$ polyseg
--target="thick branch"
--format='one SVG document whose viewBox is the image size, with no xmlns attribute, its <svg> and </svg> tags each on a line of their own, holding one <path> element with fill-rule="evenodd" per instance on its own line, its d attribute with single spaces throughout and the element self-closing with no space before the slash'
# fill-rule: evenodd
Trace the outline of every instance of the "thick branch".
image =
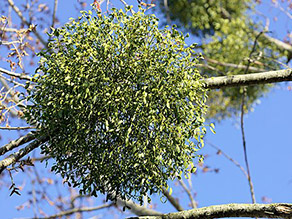
<svg viewBox="0 0 292 219">
<path fill-rule="evenodd" d="M 9 143 L 5 145 L 0 148 L 0 156 L 13 149 L 33 140 L 34 138 L 35 140 L 35 135 L 33 133 L 29 133 L 26 135 L 21 137 L 16 140 L 14 140 Z"/>
<path fill-rule="evenodd" d="M 162 215 L 162 213 L 156 211 L 151 209 L 146 208 L 142 206 L 136 204 L 132 201 L 126 201 L 119 198 L 117 200 L 117 204 L 120 206 L 126 206 L 130 208 L 129 210 L 134 214 L 140 216 L 153 216 Z"/>
<path fill-rule="evenodd" d="M 226 76 L 209 78 L 203 80 L 204 84 L 205 84 L 205 88 L 214 89 L 222 88 L 227 87 L 243 86 L 270 83 L 288 81 L 292 81 L 292 69 L 288 69 L 284 70 L 272 71 L 260 73 L 256 73 L 241 75 Z"/>
<path fill-rule="evenodd" d="M 24 148 L 23 148 L 17 152 L 0 161 L 0 174 L 1 174 L 5 168 L 12 164 L 16 163 L 18 161 L 23 157 L 39 146 L 42 143 L 46 142 L 48 139 L 48 137 L 41 137 L 41 138 L 34 141 Z"/>
<path fill-rule="evenodd" d="M 214 218 L 237 217 L 247 217 L 270 218 L 292 218 L 292 204 L 282 203 L 275 204 L 230 204 L 213 206 L 179 212 L 166 214 L 159 216 L 134 217 L 132 218 L 146 219 L 144 218 L 151 219 L 160 219 L 164 218 L 171 219 L 179 219 L 181 218 L 188 219 L 186 218 L 199 219 L 203 218 L 208 219 Z"/>
</svg>

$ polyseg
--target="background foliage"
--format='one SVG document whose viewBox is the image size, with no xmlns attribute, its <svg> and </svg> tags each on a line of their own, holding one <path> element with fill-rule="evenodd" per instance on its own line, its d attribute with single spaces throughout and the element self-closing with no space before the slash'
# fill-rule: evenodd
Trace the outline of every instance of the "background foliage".
<svg viewBox="0 0 292 219">
<path fill-rule="evenodd" d="M 202 74 L 208 77 L 213 76 L 242 74 L 248 64 L 250 67 L 247 73 L 254 72 L 259 72 L 267 70 L 274 70 L 280 68 L 281 64 L 275 60 L 284 60 L 283 57 L 287 57 L 288 52 L 280 49 L 275 45 L 262 36 L 261 32 L 268 33 L 268 23 L 264 23 L 257 14 L 255 7 L 255 2 L 249 0 L 243 1 L 236 0 L 228 1 L 198 0 L 168 1 L 167 7 L 165 7 L 165 1 L 161 0 L 159 5 L 164 15 L 166 22 L 174 21 L 180 27 L 186 31 L 190 31 L 197 36 L 200 47 L 203 52 L 205 59 L 205 64 L 201 70 Z M 218 120 L 238 114 L 243 91 L 242 88 L 225 88 L 218 91 L 211 91 L 209 94 L 208 103 L 210 106 L 208 113 L 208 117 Z M 247 88 L 247 108 L 251 109 L 258 99 L 268 91 L 271 85 L 256 85 Z M 258 35 L 257 45 L 254 52 L 251 54 L 254 42 Z"/>
</svg>

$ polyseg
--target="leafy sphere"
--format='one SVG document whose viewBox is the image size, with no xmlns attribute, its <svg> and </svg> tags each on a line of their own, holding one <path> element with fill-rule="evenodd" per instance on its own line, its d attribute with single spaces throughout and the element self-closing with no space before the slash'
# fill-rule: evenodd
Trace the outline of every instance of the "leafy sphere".
<svg viewBox="0 0 292 219">
<path fill-rule="evenodd" d="M 129 11 L 115 10 L 107 16 L 98 13 L 94 16 L 91 11 L 85 12 L 76 20 L 72 20 L 63 27 L 53 31 L 50 42 L 47 49 L 38 54 L 41 58 L 39 67 L 34 76 L 35 87 L 30 91 L 29 101 L 33 103 L 27 107 L 26 117 L 28 121 L 36 120 L 39 134 L 49 136 L 49 140 L 41 146 L 42 153 L 49 155 L 55 159 L 52 170 L 60 174 L 70 185 L 80 188 L 81 194 L 97 195 L 97 192 L 107 193 L 109 198 L 136 199 L 142 203 L 142 197 L 147 193 L 156 193 L 167 187 L 167 180 L 186 175 L 194 170 L 194 158 L 199 157 L 196 153 L 203 143 L 202 138 L 204 134 L 205 91 L 201 82 L 201 77 L 196 68 L 198 56 L 194 51 L 195 45 L 186 46 L 184 35 L 173 28 L 158 29 L 158 19 L 153 15 L 145 15 L 142 9 L 130 16 Z"/>
</svg>

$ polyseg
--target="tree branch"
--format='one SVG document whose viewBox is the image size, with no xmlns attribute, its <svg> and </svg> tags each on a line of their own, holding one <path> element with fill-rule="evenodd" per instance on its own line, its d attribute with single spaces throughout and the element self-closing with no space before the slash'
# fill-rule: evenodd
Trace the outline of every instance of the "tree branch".
<svg viewBox="0 0 292 219">
<path fill-rule="evenodd" d="M 247 67 L 248 66 L 244 65 L 229 63 L 221 62 L 213 59 L 205 58 L 205 59 L 208 63 L 212 63 L 218 65 L 226 67 L 229 67 L 239 69 L 246 69 Z M 263 72 L 267 71 L 265 69 L 249 66 L 248 70 L 251 71 Z"/>
<path fill-rule="evenodd" d="M 170 202 L 175 208 L 177 211 L 181 211 L 185 210 L 183 208 L 176 199 L 172 196 L 171 195 L 167 190 L 163 188 L 162 193 L 163 191 L 163 193 Z"/>
<path fill-rule="evenodd" d="M 188 189 L 186 185 L 182 180 L 178 180 L 178 181 L 185 191 L 189 197 L 189 198 L 191 202 L 191 207 L 193 208 L 197 208 L 197 204 L 193 197 L 191 192 L 190 189 Z"/>
<path fill-rule="evenodd" d="M 32 126 L 22 127 L 1 127 L 0 125 L 0 130 L 25 130 L 30 129 L 34 129 L 37 128 Z"/>
<path fill-rule="evenodd" d="M 46 142 L 49 138 L 46 136 L 44 136 L 39 139 L 37 139 L 24 148 L 23 148 L 17 152 L 0 161 L 0 174 L 10 165 L 15 163 L 21 159 L 23 157 L 39 146 L 40 144 Z"/>
<path fill-rule="evenodd" d="M 136 218 L 143 219 L 160 219 L 164 218 L 173 219 L 179 219 L 181 218 L 188 219 L 186 218 L 199 219 L 203 218 L 208 219 L 214 218 L 235 217 L 247 217 L 270 218 L 292 218 L 292 204 L 284 203 L 277 203 L 275 204 L 230 204 L 213 206 L 179 212 L 166 214 L 159 216 L 134 217 L 132 219 Z"/>
<path fill-rule="evenodd" d="M 119 198 L 117 198 L 117 204 L 121 206 L 126 206 L 130 208 L 129 210 L 134 214 L 140 216 L 153 216 L 162 215 L 162 213 L 156 211 L 151 209 L 146 208 L 142 206 L 136 204 L 132 201 L 126 201 Z"/>
<path fill-rule="evenodd" d="M 114 205 L 114 203 L 108 203 L 110 204 L 106 204 L 99 206 L 93 207 L 89 207 L 75 208 L 65 211 L 61 212 L 57 214 L 46 217 L 40 218 L 38 219 L 50 219 L 62 217 L 74 214 L 74 213 L 87 212 L 99 210 L 106 208 L 108 208 Z"/>
<path fill-rule="evenodd" d="M 35 140 L 35 135 L 31 132 L 26 135 L 21 137 L 16 140 L 14 140 L 9 143 L 5 145 L 0 148 L 0 156 L 13 149 L 33 140 L 34 138 Z"/>
<path fill-rule="evenodd" d="M 22 73 L 22 74 L 19 73 L 15 73 L 11 71 L 5 70 L 7 69 L 0 68 L 0 72 L 13 77 L 17 77 L 17 78 L 30 81 L 31 80 L 31 76 L 30 78 L 29 76 Z"/>
<path fill-rule="evenodd" d="M 223 154 L 222 155 L 229 160 L 236 166 L 240 169 L 247 179 L 248 179 L 248 175 L 244 168 L 238 163 L 240 162 L 238 162 L 228 155 L 218 147 L 212 143 L 208 141 L 204 141 L 210 146 L 217 150 L 217 154 L 219 155 Z"/>
<path fill-rule="evenodd" d="M 274 44 L 281 50 L 285 50 L 291 53 L 292 53 L 292 46 L 289 44 L 275 38 L 269 36 L 265 34 L 260 35 L 263 37 L 267 40 Z M 258 34 L 258 32 L 256 32 L 254 33 Z"/>
<path fill-rule="evenodd" d="M 205 84 L 205 88 L 214 89 L 222 88 L 227 87 L 243 86 L 270 83 L 288 81 L 292 81 L 292 70 L 290 67 L 289 69 L 273 71 L 266 72 L 260 73 L 256 73 L 241 75 L 225 76 L 209 78 L 204 79 L 203 82 Z"/>
<path fill-rule="evenodd" d="M 29 23 L 23 15 L 19 8 L 17 7 L 13 1 L 14 0 L 7 0 L 9 4 L 22 21 L 23 23 L 29 27 L 30 27 L 31 23 Z M 42 44 L 46 47 L 47 47 L 47 43 L 46 42 L 36 30 L 35 28 L 32 28 L 32 30 L 35 35 Z"/>
</svg>

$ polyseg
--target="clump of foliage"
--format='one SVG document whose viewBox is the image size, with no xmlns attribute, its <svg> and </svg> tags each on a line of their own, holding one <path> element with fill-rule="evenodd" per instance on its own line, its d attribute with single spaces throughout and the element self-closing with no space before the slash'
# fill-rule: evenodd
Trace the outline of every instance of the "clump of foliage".
<svg viewBox="0 0 292 219">
<path fill-rule="evenodd" d="M 99 192 L 109 194 L 110 200 L 119 197 L 125 199 L 134 198 L 142 202 L 143 195 L 160 192 L 167 184 L 167 180 L 186 175 L 195 170 L 193 163 L 195 158 L 202 158 L 195 153 L 203 145 L 205 102 L 206 95 L 201 81 L 201 77 L 196 67 L 198 56 L 194 51 L 195 45 L 187 47 L 185 43 L 185 36 L 173 27 L 159 30 L 157 18 L 153 15 L 145 15 L 142 10 L 129 16 L 129 8 L 125 12 L 114 10 L 107 17 L 97 12 L 97 16 L 93 16 L 91 11 L 82 12 L 82 16 L 60 28 L 53 31 L 48 49 L 39 53 L 41 57 L 39 68 L 35 75 L 35 86 L 30 92 L 29 100 L 34 103 L 27 108 L 26 117 L 28 121 L 36 120 L 40 135 L 49 136 L 49 141 L 41 146 L 42 153 L 52 156 L 55 160 L 52 170 L 61 174 L 69 184 L 80 188 L 80 193 L 95 195 Z"/>
<path fill-rule="evenodd" d="M 242 17 L 251 0 L 234 0 L 230 1 L 218 0 L 182 0 L 178 1 L 174 0 L 167 0 L 167 7 L 165 7 L 165 0 L 158 0 L 161 9 L 165 16 L 169 16 L 170 20 L 177 22 L 181 26 L 189 30 L 196 35 L 203 35 L 210 34 L 212 35 L 223 27 L 222 21 L 227 20 L 231 20 L 234 18 Z"/>
<path fill-rule="evenodd" d="M 202 76 L 210 77 L 226 75 L 231 75 L 244 74 L 245 68 L 238 68 L 238 66 L 251 66 L 258 70 L 249 70 L 248 73 L 265 71 L 278 69 L 281 67 L 276 60 L 287 55 L 269 42 L 262 36 L 258 38 L 256 49 L 252 55 L 251 59 L 249 58 L 250 54 L 253 49 L 254 42 L 259 32 L 263 31 L 264 27 L 260 21 L 255 22 L 253 18 L 258 17 L 254 12 L 255 2 L 250 0 L 234 0 L 230 1 L 220 0 L 183 0 L 179 1 L 171 0 L 167 1 L 168 5 L 165 8 L 165 1 L 157 0 L 164 16 L 169 18 L 180 27 L 198 37 L 198 41 L 201 45 L 200 48 L 205 58 L 204 63 L 207 63 L 210 68 L 202 68 L 200 72 Z M 226 88 L 222 89 L 209 91 L 208 102 L 209 107 L 207 116 L 213 119 L 222 120 L 223 118 L 235 115 L 241 110 L 241 105 L 243 90 L 242 88 Z M 246 105 L 248 109 L 251 109 L 258 99 L 266 93 L 270 89 L 271 85 L 258 85 L 254 86 L 248 86 L 246 94 Z"/>
</svg>

